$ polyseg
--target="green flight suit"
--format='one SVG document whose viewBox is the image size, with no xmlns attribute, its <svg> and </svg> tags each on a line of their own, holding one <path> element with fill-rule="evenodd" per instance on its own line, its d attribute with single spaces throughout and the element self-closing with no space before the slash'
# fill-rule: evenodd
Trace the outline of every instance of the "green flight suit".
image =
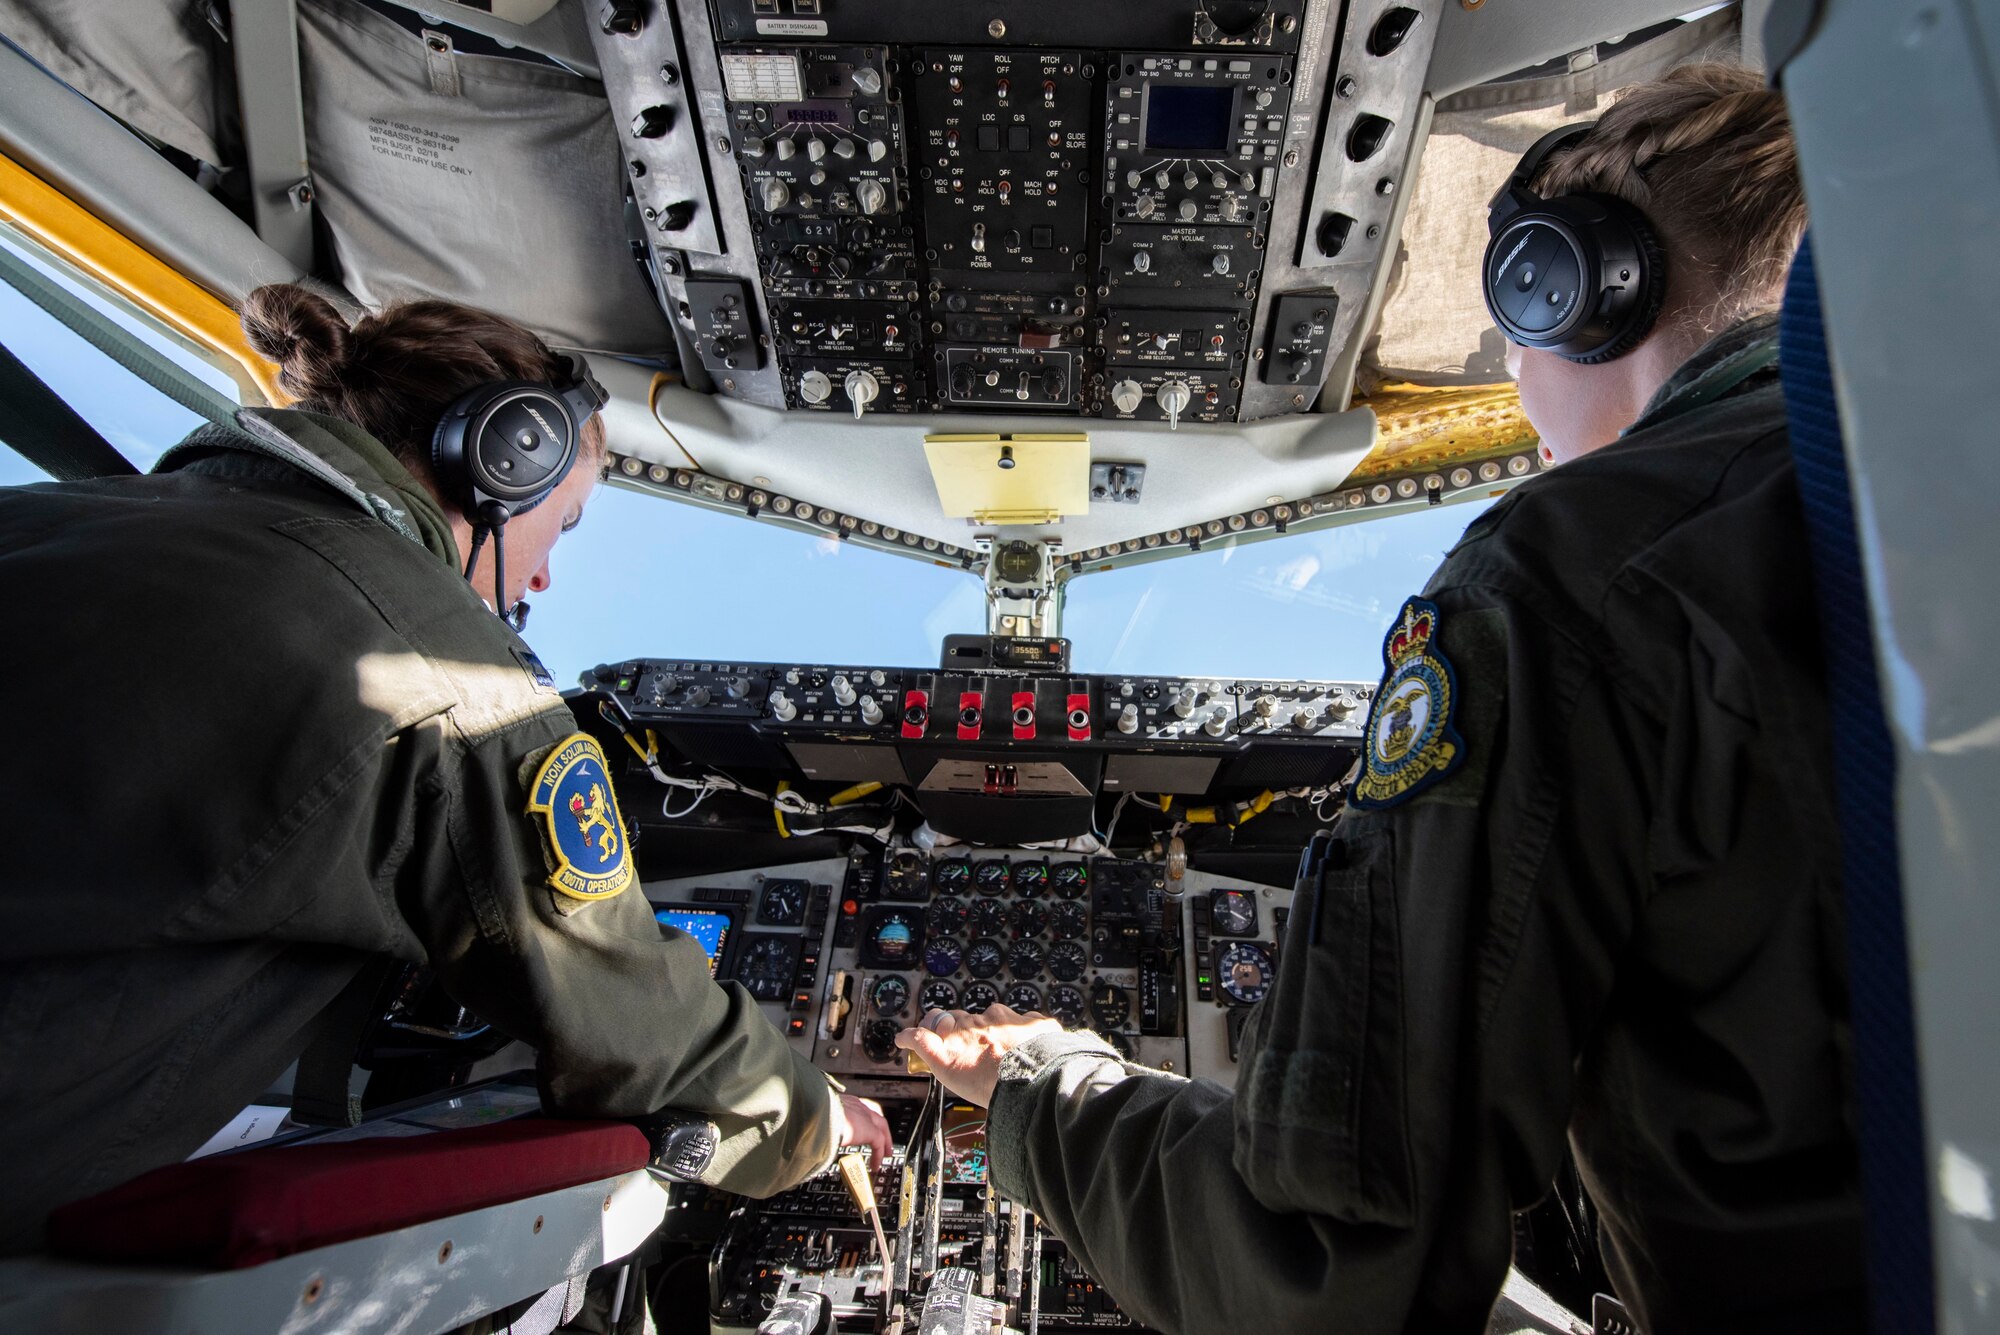
<svg viewBox="0 0 2000 1335">
<path fill-rule="evenodd" d="M 460 1002 L 537 1049 L 545 1107 L 568 1116 L 637 1116 L 668 1106 L 709 1115 L 725 1133 L 710 1179 L 734 1191 L 769 1195 L 824 1167 L 832 1154 L 830 1086 L 764 1019 L 739 985 L 716 986 L 693 939 L 658 926 L 638 886 L 594 903 L 557 894 L 526 783 L 575 721 L 537 661 L 456 572 L 457 551 L 439 506 L 383 446 L 353 426 L 311 413 L 257 410 L 195 433 L 145 477 L 0 489 L 0 586 L 7 590 L 9 646 L 0 671 L 12 721 L 0 802 L 11 835 L 0 897 L 0 1252 L 33 1248 L 49 1209 L 184 1157 L 273 1082 L 312 1040 L 319 1012 L 371 958 L 428 962 Z"/>
<path fill-rule="evenodd" d="M 1511 1260 L 1510 1213 L 1546 1192 L 1567 1135 L 1603 1218 L 1601 1249 L 1618 1291 L 1647 1333 L 1865 1329 L 1856 1147 L 1850 1127 L 1828 717 L 1807 549 L 1775 374 L 1773 322 L 1759 319 L 1716 338 L 1670 380 L 1624 440 L 1518 487 L 1472 524 L 1426 588 L 1450 726 L 1425 745 L 1444 769 L 1372 810 L 1349 806 L 1293 908 L 1274 984 L 1245 1027 L 1237 1089 L 1141 1071 L 1088 1034 L 1037 1037 L 1005 1057 L 988 1127 L 993 1181 L 1046 1220 L 1133 1315 L 1165 1331 L 1480 1332 Z M 1378 699 L 1370 736 L 1395 731 Z"/>
</svg>

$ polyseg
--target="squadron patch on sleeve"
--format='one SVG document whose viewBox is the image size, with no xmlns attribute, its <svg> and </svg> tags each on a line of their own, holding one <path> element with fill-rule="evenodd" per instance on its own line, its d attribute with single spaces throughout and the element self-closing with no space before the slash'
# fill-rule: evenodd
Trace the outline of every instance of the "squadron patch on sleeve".
<svg viewBox="0 0 2000 1335">
<path fill-rule="evenodd" d="M 1409 598 L 1384 641 L 1385 679 L 1377 693 L 1367 722 L 1360 776 L 1350 794 L 1350 803 L 1363 809 L 1379 809 L 1397 804 L 1448 775 L 1465 759 L 1464 741 L 1453 727 L 1457 688 L 1453 669 L 1433 643 L 1440 619 L 1439 609 L 1426 599 Z"/>
<path fill-rule="evenodd" d="M 605 758 L 595 739 L 578 732 L 560 742 L 536 771 L 530 786 L 529 814 L 542 816 L 552 866 L 549 883 L 560 894 L 582 901 L 605 900 L 626 890 L 633 878 L 629 849 Z"/>
</svg>

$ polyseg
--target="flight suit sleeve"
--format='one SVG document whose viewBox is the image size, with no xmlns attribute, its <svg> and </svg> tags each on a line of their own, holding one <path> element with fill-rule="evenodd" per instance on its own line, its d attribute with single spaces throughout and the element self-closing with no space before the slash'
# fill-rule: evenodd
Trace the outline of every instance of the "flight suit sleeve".
<svg viewBox="0 0 2000 1335">
<path fill-rule="evenodd" d="M 1248 1329 L 1380 1332 L 1479 1328 L 1504 1279 L 1511 1252 L 1510 1212 L 1543 1194 L 1561 1158 L 1575 1063 L 1586 1047 L 1646 886 L 1644 730 L 1595 661 L 1564 636 L 1506 599 L 1463 588 L 1432 593 L 1438 613 L 1432 648 L 1454 689 L 1436 745 L 1455 736 L 1459 751 L 1439 777 L 1368 811 L 1351 806 L 1338 821 L 1321 865 L 1296 896 L 1273 987 L 1246 1024 L 1236 1091 L 1131 1067 L 1092 1038 L 1053 1034 L 1025 1042 L 1004 1059 L 988 1125 L 992 1172 L 1001 1191 L 1039 1214 L 1133 1316 L 1168 1333 Z"/>
<path fill-rule="evenodd" d="M 658 925 L 634 874 L 624 891 L 592 903 L 553 890 L 543 835 L 526 807 L 534 773 L 569 720 L 552 712 L 495 735 L 451 738 L 421 797 L 446 837 L 427 840 L 429 870 L 403 892 L 403 905 L 453 996 L 504 1031 L 536 1047 L 545 1104 L 555 1113 L 584 1117 L 638 1117 L 666 1108 L 704 1115 L 722 1131 L 721 1145 L 703 1180 L 752 1197 L 774 1194 L 827 1167 L 833 1153 L 831 1092 L 826 1077 L 793 1051 L 740 985 L 713 982 L 703 949 L 689 935 Z"/>
</svg>

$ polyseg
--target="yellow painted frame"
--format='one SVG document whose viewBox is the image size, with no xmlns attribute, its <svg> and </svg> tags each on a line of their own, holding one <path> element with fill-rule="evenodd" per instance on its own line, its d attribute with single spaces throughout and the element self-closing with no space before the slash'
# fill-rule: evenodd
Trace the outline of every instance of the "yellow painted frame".
<svg viewBox="0 0 2000 1335">
<path fill-rule="evenodd" d="M 0 153 L 0 218 L 196 345 L 217 353 L 238 385 L 242 402 L 282 405 L 293 399 L 278 383 L 278 368 L 252 351 L 242 333 L 238 315 L 229 303 L 195 282 L 14 160 Z"/>
</svg>

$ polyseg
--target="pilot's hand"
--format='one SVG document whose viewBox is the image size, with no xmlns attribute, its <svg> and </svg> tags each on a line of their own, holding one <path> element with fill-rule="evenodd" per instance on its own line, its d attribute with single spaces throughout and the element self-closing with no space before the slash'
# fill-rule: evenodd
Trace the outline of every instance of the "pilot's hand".
<svg viewBox="0 0 2000 1335">
<path fill-rule="evenodd" d="M 997 1083 L 1001 1058 L 1014 1046 L 1039 1034 L 1061 1032 L 1060 1023 L 1038 1013 L 1018 1013 L 998 1002 L 978 1015 L 962 1010 L 928 1012 L 917 1028 L 901 1030 L 895 1040 L 898 1047 L 915 1051 L 927 1063 L 940 1083 L 951 1093 L 983 1107 L 990 1104 Z"/>
<path fill-rule="evenodd" d="M 878 1167 L 887 1161 L 893 1151 L 893 1140 L 881 1106 L 876 1101 L 840 1093 L 833 1103 L 833 1119 L 834 1143 L 836 1147 L 859 1145 L 868 1147 L 872 1152 L 872 1163 Z"/>
</svg>

